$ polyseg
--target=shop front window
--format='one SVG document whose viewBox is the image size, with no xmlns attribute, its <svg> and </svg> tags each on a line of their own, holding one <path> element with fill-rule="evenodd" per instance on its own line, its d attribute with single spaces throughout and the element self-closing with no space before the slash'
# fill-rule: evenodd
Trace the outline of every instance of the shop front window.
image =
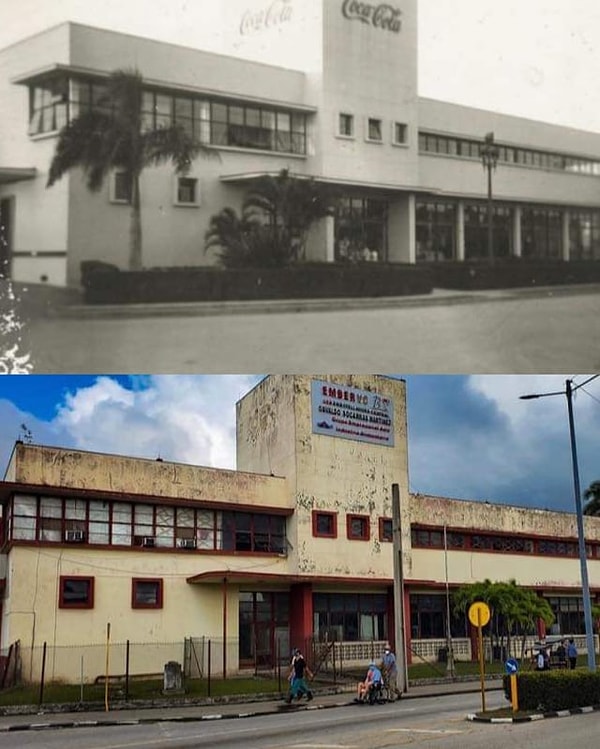
<svg viewBox="0 0 600 749">
<path fill-rule="evenodd" d="M 581 260 L 600 259 L 600 212 L 594 211 L 579 211 L 570 213 L 569 231 L 570 255 L 570 260 Z"/>
<path fill-rule="evenodd" d="M 527 258 L 550 258 L 559 259 L 562 255 L 562 214 L 559 210 L 542 207 L 526 208 L 522 211 L 521 225 L 522 239 L 522 257 Z"/>
<path fill-rule="evenodd" d="M 477 204 L 466 204 L 465 209 L 465 259 L 487 259 L 489 254 L 488 239 L 488 207 L 484 202 Z M 513 212 L 510 207 L 495 204 L 493 208 L 493 254 L 495 258 L 509 257 L 512 253 Z"/>
<path fill-rule="evenodd" d="M 340 199 L 335 218 L 335 256 L 337 261 L 344 262 L 372 262 L 385 261 L 387 257 L 387 237 L 388 205 L 387 201 L 381 199 L 346 196 Z"/>
<path fill-rule="evenodd" d="M 418 202 L 416 206 L 416 226 L 417 260 L 426 262 L 450 260 L 454 259 L 456 255 L 456 206 L 450 203 L 430 201 L 428 202 Z"/>
</svg>

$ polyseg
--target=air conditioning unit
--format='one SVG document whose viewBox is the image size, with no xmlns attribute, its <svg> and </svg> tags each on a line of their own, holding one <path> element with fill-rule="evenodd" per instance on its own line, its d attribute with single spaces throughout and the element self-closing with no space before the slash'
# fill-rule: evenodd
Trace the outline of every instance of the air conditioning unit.
<svg viewBox="0 0 600 749">
<path fill-rule="evenodd" d="M 178 547 L 184 549 L 196 549 L 196 540 L 192 538 L 178 538 L 177 543 Z"/>
<path fill-rule="evenodd" d="M 83 542 L 85 538 L 84 531 L 80 530 L 67 530 L 65 534 L 65 540 L 68 542 Z"/>
<path fill-rule="evenodd" d="M 155 546 L 155 541 L 154 537 L 142 537 L 141 542 L 141 546 L 144 547 L 150 548 Z"/>
</svg>

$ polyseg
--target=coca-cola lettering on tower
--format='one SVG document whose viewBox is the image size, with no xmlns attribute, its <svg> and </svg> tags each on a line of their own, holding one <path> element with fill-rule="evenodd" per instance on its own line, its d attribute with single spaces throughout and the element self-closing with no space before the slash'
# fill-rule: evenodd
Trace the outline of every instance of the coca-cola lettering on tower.
<svg viewBox="0 0 600 749">
<path fill-rule="evenodd" d="M 240 35 L 248 35 L 258 33 L 271 28 L 280 26 L 292 20 L 293 10 L 293 4 L 292 0 L 272 0 L 269 4 L 259 10 L 253 9 L 249 9 L 243 14 L 240 25 Z"/>
<path fill-rule="evenodd" d="M 344 17 L 350 20 L 356 20 L 383 30 L 400 33 L 402 25 L 401 17 L 402 11 L 386 3 L 378 4 L 373 4 L 356 0 L 344 0 L 342 4 L 342 13 Z"/>
</svg>

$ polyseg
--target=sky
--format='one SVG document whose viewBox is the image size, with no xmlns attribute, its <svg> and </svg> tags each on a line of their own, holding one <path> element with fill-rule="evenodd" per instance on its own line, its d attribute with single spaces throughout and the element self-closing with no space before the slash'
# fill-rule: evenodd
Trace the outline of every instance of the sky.
<svg viewBox="0 0 600 749">
<path fill-rule="evenodd" d="M 420 95 L 593 131 L 600 132 L 600 109 L 597 105 L 597 76 L 600 66 L 600 3 L 593 0 L 453 0 L 419 0 L 419 85 Z M 296 23 L 299 30 L 308 28 L 311 4 L 317 0 L 129 0 L 106 0 L 96 3 L 85 0 L 0 0 L 0 48 L 48 27 L 70 20 L 212 51 L 239 55 L 301 69 L 310 57 L 310 36 L 291 44 L 285 23 L 242 40 L 239 23 L 248 9 L 259 10 L 278 3 L 288 3 L 293 13 L 290 23 Z"/>
<path fill-rule="evenodd" d="M 411 492 L 571 512 L 575 509 L 566 397 L 559 396 L 523 401 L 518 396 L 531 393 L 564 392 L 566 377 L 573 378 L 576 386 L 590 376 L 526 375 L 406 375 L 407 388 L 409 483 Z M 263 377 L 259 375 L 201 375 L 113 376 L 9 375 L 0 377 L 0 477 L 4 474 L 15 440 L 119 454 L 223 468 L 235 468 L 235 403 Z M 574 407 L 581 489 L 600 478 L 600 377 L 575 392 Z"/>
</svg>

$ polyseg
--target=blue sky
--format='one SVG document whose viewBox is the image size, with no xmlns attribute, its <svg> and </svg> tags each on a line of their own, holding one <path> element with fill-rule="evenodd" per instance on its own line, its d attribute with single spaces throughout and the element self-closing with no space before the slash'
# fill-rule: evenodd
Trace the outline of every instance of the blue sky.
<svg viewBox="0 0 600 749">
<path fill-rule="evenodd" d="M 567 511 L 572 511 L 574 503 L 566 398 L 561 396 L 528 401 L 519 400 L 521 394 L 564 391 L 566 376 L 492 375 L 452 376 L 406 376 L 409 444 L 409 480 L 413 492 Z M 36 443 L 73 447 L 228 468 L 235 468 L 235 402 L 260 380 L 262 375 L 67 376 L 19 375 L 0 377 L 0 476 L 4 473 L 15 440 L 26 436 L 24 425 Z M 576 392 L 574 404 L 582 490 L 600 477 L 600 377 Z M 567 375 L 582 384 L 589 376 Z"/>
</svg>

